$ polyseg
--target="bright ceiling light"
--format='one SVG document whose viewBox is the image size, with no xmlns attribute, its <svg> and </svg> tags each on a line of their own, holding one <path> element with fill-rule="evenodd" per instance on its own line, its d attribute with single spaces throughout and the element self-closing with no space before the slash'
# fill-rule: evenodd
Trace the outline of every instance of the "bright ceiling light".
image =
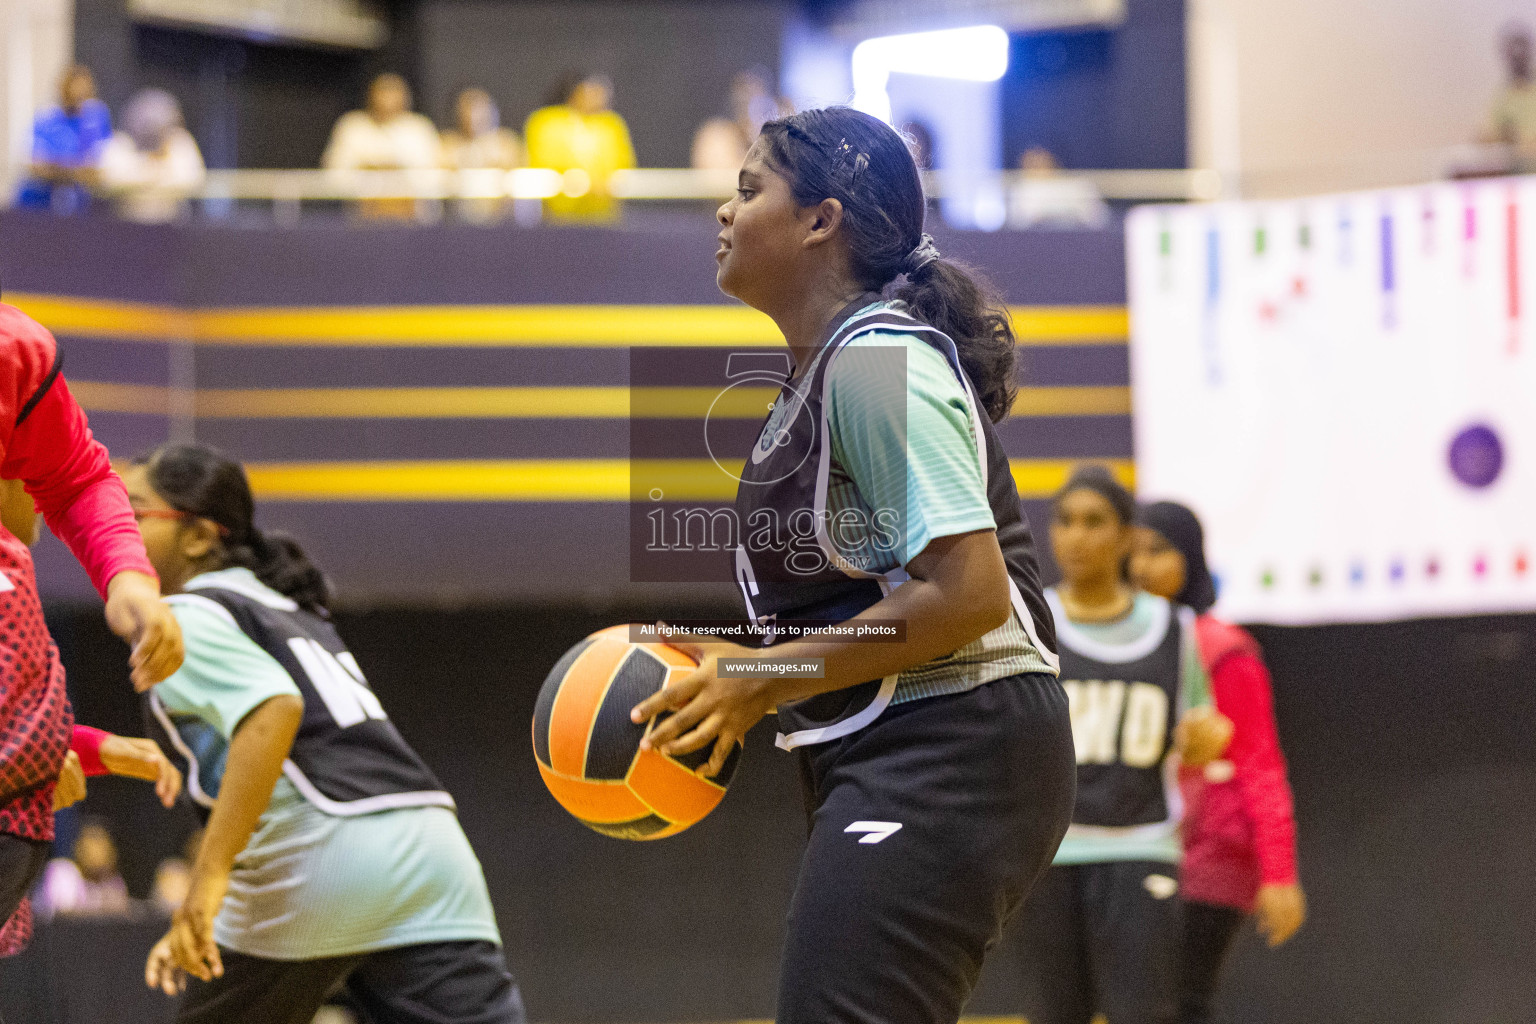
<svg viewBox="0 0 1536 1024">
<path fill-rule="evenodd" d="M 853 106 L 889 122 L 891 111 L 887 86 L 891 72 L 983 82 L 996 81 L 1005 74 L 1008 66 L 1009 39 L 1005 31 L 995 24 L 870 38 L 858 44 L 852 53 L 852 71 L 855 90 Z"/>
</svg>

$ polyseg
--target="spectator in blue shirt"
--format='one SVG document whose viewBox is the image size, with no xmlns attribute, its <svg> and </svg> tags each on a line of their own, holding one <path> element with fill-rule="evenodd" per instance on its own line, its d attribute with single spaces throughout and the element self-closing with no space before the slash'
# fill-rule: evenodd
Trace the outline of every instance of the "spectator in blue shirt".
<svg viewBox="0 0 1536 1024">
<path fill-rule="evenodd" d="M 89 68 L 75 64 L 67 70 L 61 82 L 59 105 L 40 113 L 34 121 L 32 163 L 29 176 L 22 184 L 16 201 L 19 207 L 69 214 L 82 211 L 89 202 L 89 187 L 94 181 L 95 169 L 103 146 L 112 134 L 110 114 L 106 105 L 96 98 L 95 82 Z"/>
</svg>

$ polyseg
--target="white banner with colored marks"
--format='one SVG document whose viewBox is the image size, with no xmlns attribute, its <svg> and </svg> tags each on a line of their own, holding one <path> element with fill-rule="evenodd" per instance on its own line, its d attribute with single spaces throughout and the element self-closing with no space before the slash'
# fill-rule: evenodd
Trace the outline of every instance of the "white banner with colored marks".
<svg viewBox="0 0 1536 1024">
<path fill-rule="evenodd" d="M 1237 621 L 1300 624 L 1536 610 L 1536 177 L 1479 181 L 1281 201 L 1138 208 L 1128 220 L 1133 408 L 1139 497 L 1183 500 L 1202 516 L 1222 614 Z"/>
</svg>

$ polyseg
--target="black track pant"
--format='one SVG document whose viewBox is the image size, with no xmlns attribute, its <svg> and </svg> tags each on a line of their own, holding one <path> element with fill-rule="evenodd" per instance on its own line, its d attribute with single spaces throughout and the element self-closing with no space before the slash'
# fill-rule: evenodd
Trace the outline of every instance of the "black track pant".
<svg viewBox="0 0 1536 1024">
<path fill-rule="evenodd" d="M 368 1024 L 525 1024 L 520 992 L 506 968 L 500 948 L 486 940 L 421 944 L 343 957 L 281 962 L 220 949 L 225 974 L 208 984 L 191 978 L 176 1017 L 177 1024 L 308 1024 L 328 997 L 340 991 Z"/>
<path fill-rule="evenodd" d="M 1212 1007 L 1222 968 L 1246 917 L 1242 911 L 1233 908 L 1189 901 L 1184 907 L 1185 923 L 1185 938 L 1180 993 L 1180 1024 L 1208 1024 L 1212 1019 Z"/>
<path fill-rule="evenodd" d="M 800 749 L 800 766 L 810 819 L 810 833 L 790 911 L 777 1010 L 778 1024 L 955 1024 L 976 982 L 985 954 L 1054 854 L 1070 819 L 1075 797 L 1075 762 L 1065 695 L 1053 676 L 1029 674 L 994 681 L 967 693 L 916 700 L 890 708 L 870 725 L 848 737 Z"/>
<path fill-rule="evenodd" d="M 1112 1024 L 1172 1024 L 1176 1020 L 1180 964 L 1183 944 L 1182 905 L 1175 895 L 1178 868 L 1171 864 L 1141 860 L 1052 867 L 1036 888 L 1020 917 L 1023 938 L 1026 1003 L 1023 1010 L 1030 1024 L 1088 1024 L 1098 1012 Z"/>
</svg>

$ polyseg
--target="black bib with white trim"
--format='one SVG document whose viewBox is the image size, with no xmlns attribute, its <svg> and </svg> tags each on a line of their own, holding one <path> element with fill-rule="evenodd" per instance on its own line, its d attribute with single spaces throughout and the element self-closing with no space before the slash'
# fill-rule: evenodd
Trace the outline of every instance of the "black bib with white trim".
<svg viewBox="0 0 1536 1024">
<path fill-rule="evenodd" d="M 1120 646 L 1101 642 L 1084 633 L 1066 617 L 1054 588 L 1045 593 L 1056 615 L 1061 666 L 1060 681 L 1068 696 L 1077 758 L 1077 795 L 1072 824 L 1124 828 L 1168 821 L 1182 814 L 1168 756 L 1183 704 L 1184 630 L 1191 628 L 1192 613 L 1153 596 L 1155 615 L 1149 630 L 1138 641 Z"/>
<path fill-rule="evenodd" d="M 743 469 L 735 506 L 743 540 L 735 552 L 735 573 L 750 617 L 762 625 L 789 619 L 843 621 L 867 610 L 907 578 L 904 571 L 870 572 L 850 563 L 828 536 L 827 494 L 831 457 L 826 395 L 829 368 L 850 340 L 873 331 L 914 334 L 942 354 L 967 394 L 986 491 L 1009 576 L 1011 602 L 1022 627 L 1048 664 L 1055 664 L 1055 634 L 1051 612 L 1043 597 L 1032 535 L 1021 508 L 1009 460 L 964 371 L 952 340 L 930 325 L 885 306 L 861 314 L 856 312 L 880 299 L 869 293 L 845 307 L 804 373 L 785 382 Z M 786 748 L 829 741 L 872 723 L 890 702 L 898 677 L 894 675 L 779 707 L 779 746 Z M 761 543 L 763 529 L 780 531 L 773 544 Z"/>
<path fill-rule="evenodd" d="M 295 682 L 304 702 L 304 715 L 282 772 L 308 801 L 329 814 L 351 816 L 404 807 L 455 805 L 437 778 L 400 735 L 330 622 L 258 583 L 248 587 L 225 580 L 202 585 L 195 578 L 184 593 L 166 599 L 172 603 L 200 604 L 229 618 L 249 639 L 279 663 Z M 178 755 L 187 778 L 188 794 L 205 816 L 214 803 L 217 788 L 199 777 L 209 772 L 205 754 L 206 732 L 198 722 L 180 723 L 150 691 L 150 718 L 162 746 Z"/>
</svg>

